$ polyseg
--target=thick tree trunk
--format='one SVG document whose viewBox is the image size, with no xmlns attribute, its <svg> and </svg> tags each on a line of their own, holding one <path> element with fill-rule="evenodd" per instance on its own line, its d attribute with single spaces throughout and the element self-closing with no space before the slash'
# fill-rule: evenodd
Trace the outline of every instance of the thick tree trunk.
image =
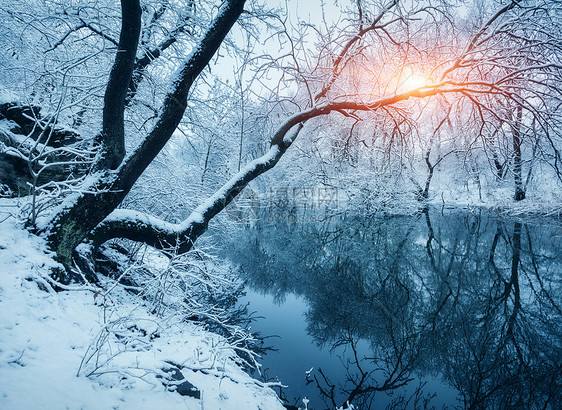
<svg viewBox="0 0 562 410">
<path fill-rule="evenodd" d="M 104 220 L 98 222 L 87 239 L 96 247 L 113 238 L 125 238 L 145 243 L 156 248 L 172 250 L 179 253 L 187 252 L 192 247 L 195 240 L 207 230 L 208 223 L 234 199 L 251 181 L 275 166 L 300 133 L 306 121 L 312 118 L 329 114 L 334 111 L 342 113 L 346 110 L 359 111 L 369 111 L 414 97 L 420 98 L 445 92 L 454 92 L 453 89 L 442 90 L 437 88 L 401 94 L 379 100 L 369 104 L 350 102 L 338 102 L 317 106 L 299 113 L 288 119 L 277 131 L 272 138 L 270 149 L 265 155 L 251 162 L 227 182 L 210 198 L 200 206 L 182 223 L 172 224 L 143 213 L 127 210 L 116 210 Z M 123 166 L 127 171 L 118 173 L 124 175 L 123 180 L 119 180 L 111 186 L 128 188 L 132 182 L 126 178 L 137 178 L 145 163 L 136 164 L 148 155 L 131 156 L 131 160 L 125 159 Z M 137 151 L 150 153 L 151 139 L 147 139 Z M 121 190 L 117 193 L 105 192 L 98 196 L 109 199 L 113 195 L 124 196 Z"/>
<path fill-rule="evenodd" d="M 123 52 L 128 56 L 117 55 L 110 77 L 110 87 L 114 74 L 119 80 L 115 90 L 107 90 L 104 110 L 104 131 L 101 135 L 101 142 L 105 154 L 92 177 L 93 182 L 78 196 L 55 216 L 46 229 L 46 236 L 51 247 L 57 254 L 58 260 L 68 268 L 72 266 L 73 251 L 92 231 L 101 222 L 119 205 L 137 180 L 158 154 L 171 137 L 181 120 L 186 109 L 188 93 L 193 83 L 207 65 L 242 12 L 245 0 L 231 0 L 226 2 L 202 39 L 184 63 L 170 92 L 164 101 L 160 116 L 152 130 L 136 150 L 126 157 L 115 170 L 112 170 L 122 154 L 119 148 L 122 136 L 124 101 L 135 63 L 130 58 L 130 52 Z M 138 0 L 122 1 L 123 13 L 123 32 L 120 39 L 119 50 L 130 50 L 133 43 L 138 42 L 137 26 L 140 34 L 140 14 L 136 13 Z M 107 95 L 114 95 L 120 101 L 109 101 Z M 106 113 L 107 110 L 118 110 L 122 113 Z M 133 8 L 134 12 L 129 13 L 127 7 Z"/>
<path fill-rule="evenodd" d="M 171 224 L 154 217 L 139 212 L 124 210 L 118 210 L 103 221 L 92 233 L 89 239 L 94 246 L 98 246 L 108 240 L 115 238 L 125 238 L 145 243 L 160 249 L 168 249 L 181 253 L 188 251 L 192 247 L 195 240 L 207 230 L 208 222 L 221 211 L 254 179 L 275 166 L 300 133 L 306 121 L 312 118 L 329 114 L 334 111 L 344 114 L 346 110 L 357 111 L 371 111 L 375 109 L 414 97 L 420 98 L 445 92 L 454 92 L 450 89 L 442 90 L 438 87 L 431 89 L 400 94 L 368 104 L 352 102 L 339 102 L 316 106 L 295 115 L 282 124 L 272 138 L 269 152 L 263 156 L 251 162 L 219 189 L 215 194 L 199 207 L 184 221 L 178 224 Z M 137 167 L 124 162 L 126 166 L 132 166 L 132 170 L 125 174 L 130 175 Z"/>
<path fill-rule="evenodd" d="M 142 13 L 139 0 L 121 0 L 122 18 L 122 24 L 118 48 L 113 66 L 110 73 L 105 93 L 104 100 L 102 134 L 97 139 L 101 146 L 101 158 L 96 165 L 100 169 L 115 169 L 119 166 L 125 155 L 124 113 L 125 99 L 133 71 L 141 29 L 141 19 Z"/>
</svg>

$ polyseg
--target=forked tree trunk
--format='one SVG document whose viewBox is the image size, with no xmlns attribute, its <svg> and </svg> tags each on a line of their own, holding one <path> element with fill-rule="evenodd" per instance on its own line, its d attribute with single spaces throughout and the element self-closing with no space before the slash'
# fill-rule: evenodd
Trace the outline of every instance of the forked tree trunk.
<svg viewBox="0 0 562 410">
<path fill-rule="evenodd" d="M 73 251 L 93 230 L 102 221 L 121 203 L 139 177 L 163 148 L 180 122 L 186 109 L 188 93 L 193 83 L 207 65 L 242 12 L 245 0 L 230 0 L 224 3 L 208 30 L 184 63 L 171 90 L 165 99 L 161 110 L 161 114 L 153 128 L 138 147 L 130 154 L 124 157 L 123 111 L 125 106 L 125 100 L 133 72 L 136 50 L 139 39 L 141 24 L 141 12 L 139 0 L 122 0 L 122 28 L 117 55 L 111 71 L 105 101 L 103 119 L 103 129 L 98 139 L 102 150 L 101 160 L 97 164 L 96 170 L 91 176 L 92 184 L 83 188 L 88 191 L 72 198 L 71 202 L 56 215 L 45 231 L 50 247 L 57 253 L 57 258 L 67 269 L 73 266 Z"/>
</svg>

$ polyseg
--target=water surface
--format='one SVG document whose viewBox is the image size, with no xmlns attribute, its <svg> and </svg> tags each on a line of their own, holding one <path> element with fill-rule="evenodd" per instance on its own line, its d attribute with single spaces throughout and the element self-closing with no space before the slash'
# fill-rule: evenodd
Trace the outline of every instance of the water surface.
<svg viewBox="0 0 562 410">
<path fill-rule="evenodd" d="M 309 409 L 335 408 L 350 402 L 358 408 L 562 408 L 561 327 L 562 230 L 560 223 L 550 220 L 523 221 L 482 212 L 436 210 L 405 217 L 365 217 L 343 216 L 324 217 L 304 212 L 292 216 L 264 213 L 256 223 L 240 229 L 228 238 L 228 258 L 240 267 L 248 291 L 243 301 L 262 318 L 254 323 L 253 329 L 264 335 L 278 335 L 265 341 L 277 350 L 263 356 L 263 376 L 268 380 L 279 380 L 288 387 L 279 392 L 288 404 L 303 406 L 302 398 L 309 398 Z"/>
</svg>

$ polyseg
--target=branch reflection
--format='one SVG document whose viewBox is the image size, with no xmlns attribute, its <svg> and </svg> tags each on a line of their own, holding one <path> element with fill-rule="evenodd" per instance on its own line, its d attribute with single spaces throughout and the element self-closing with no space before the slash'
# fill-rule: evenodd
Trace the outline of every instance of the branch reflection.
<svg viewBox="0 0 562 410">
<path fill-rule="evenodd" d="M 388 408 L 430 408 L 434 403 L 469 409 L 508 408 L 562 408 L 561 319 L 560 289 L 562 269 L 561 229 L 559 224 L 528 224 L 486 213 L 452 212 L 443 215 L 426 210 L 414 217 L 372 218 L 336 218 L 314 223 L 276 224 L 266 217 L 255 227 L 233 236 L 237 246 L 230 258 L 241 266 L 250 287 L 274 295 L 279 300 L 292 293 L 305 297 L 310 308 L 306 313 L 307 329 L 318 345 L 343 349 L 340 374 L 330 374 L 320 366 L 306 379 L 315 385 L 327 408 L 344 407 L 349 403 L 359 408 L 380 408 L 380 402 Z M 440 402 L 435 380 L 457 390 L 457 402 Z"/>
</svg>

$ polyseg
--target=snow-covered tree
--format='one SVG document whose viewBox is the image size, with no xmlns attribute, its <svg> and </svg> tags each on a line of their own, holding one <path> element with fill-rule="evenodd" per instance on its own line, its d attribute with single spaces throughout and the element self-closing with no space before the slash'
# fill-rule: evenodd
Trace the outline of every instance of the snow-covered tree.
<svg viewBox="0 0 562 410">
<path fill-rule="evenodd" d="M 561 100 L 559 85 L 562 80 L 560 3 L 548 0 L 489 2 L 479 17 L 481 22 L 468 24 L 463 9 L 456 11 L 449 2 L 359 1 L 350 8 L 342 6 L 340 17 L 325 17 L 322 23 L 291 25 L 278 14 L 266 12 L 256 1 L 228 0 L 211 4 L 189 0 L 122 0 L 120 13 L 111 2 L 71 3 L 56 1 L 30 3 L 40 14 L 24 13 L 15 5 L 2 5 L 0 11 L 20 28 L 20 44 L 13 57 L 21 58 L 19 67 L 7 56 L 1 57 L 12 76 L 4 80 L 7 88 L 18 78 L 33 77 L 37 82 L 27 100 L 55 107 L 48 115 L 36 115 L 35 122 L 42 131 L 37 139 L 40 143 L 59 122 L 79 129 L 86 119 L 93 127 L 76 138 L 89 140 L 89 151 L 80 153 L 89 166 L 81 168 L 82 175 L 37 226 L 68 271 L 69 275 L 76 263 L 85 270 L 94 251 L 106 241 L 120 237 L 181 253 L 188 251 L 214 218 L 254 179 L 275 166 L 306 127 L 319 125 L 321 116 L 336 117 L 351 138 L 356 122 L 385 124 L 390 143 L 403 148 L 414 135 L 421 135 L 421 113 L 443 106 L 470 110 L 479 123 L 481 136 L 490 124 L 502 124 L 515 134 L 532 125 L 544 141 L 540 146 L 559 175 L 560 149 L 558 108 Z M 119 208 L 130 191 L 180 128 L 194 91 L 205 88 L 206 69 L 229 64 L 228 53 L 243 55 L 253 82 L 251 90 L 240 83 L 239 89 L 256 95 L 256 102 L 267 98 L 270 113 L 281 114 L 264 154 L 240 167 L 243 127 L 238 127 L 236 138 L 221 137 L 238 160 L 239 170 L 188 216 L 172 223 L 142 212 Z M 253 41 L 268 41 L 265 50 L 251 48 L 249 40 L 237 47 L 237 36 L 227 37 L 238 23 Z M 45 72 L 20 67 L 42 53 L 33 52 L 43 49 Z M 513 167 L 516 178 L 520 173 L 520 144 L 514 144 Z M 233 133 L 232 128 L 215 124 L 213 135 Z M 283 51 L 277 55 L 267 49 L 274 39 Z M 262 24 L 277 30 L 273 36 L 255 28 Z M 516 113 L 495 109 L 498 104 L 515 107 Z M 26 43 L 34 37 L 36 41 L 29 50 Z M 243 95 L 240 101 L 247 102 L 250 95 Z M 431 172 L 435 164 L 427 163 Z"/>
</svg>

